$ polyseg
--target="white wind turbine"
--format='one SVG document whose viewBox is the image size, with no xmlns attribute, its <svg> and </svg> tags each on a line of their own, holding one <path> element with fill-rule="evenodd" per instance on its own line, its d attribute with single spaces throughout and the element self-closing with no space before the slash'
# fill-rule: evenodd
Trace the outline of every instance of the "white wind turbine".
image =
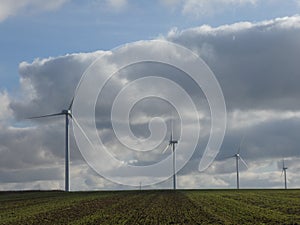
<svg viewBox="0 0 300 225">
<path fill-rule="evenodd" d="M 244 159 L 241 157 L 240 152 L 242 143 L 244 139 L 244 137 L 243 137 L 240 142 L 239 146 L 238 147 L 237 153 L 232 156 L 233 157 L 235 157 L 236 161 L 236 168 L 237 184 L 237 189 L 241 188 L 240 187 L 239 178 L 239 163 L 240 159 L 241 161 L 248 169 L 248 166 Z"/>
<path fill-rule="evenodd" d="M 283 163 L 281 177 L 284 173 L 284 183 L 285 187 L 284 185 L 285 189 L 287 189 L 287 172 L 286 172 L 288 168 L 288 167 L 285 166 L 285 162 L 283 158 Z"/>
<path fill-rule="evenodd" d="M 176 160 L 175 149 L 175 145 L 178 144 L 178 141 L 173 139 L 173 124 L 171 121 L 171 133 L 169 143 L 166 147 L 162 153 L 165 153 L 169 147 L 171 147 L 173 159 L 173 189 L 176 190 Z"/>
<path fill-rule="evenodd" d="M 58 113 L 43 115 L 41 116 L 31 117 L 27 119 L 34 119 L 51 117 L 64 115 L 65 117 L 65 191 L 67 192 L 70 190 L 69 167 L 70 152 L 69 149 L 69 118 L 73 119 L 72 112 L 72 107 L 74 98 L 73 98 L 68 108 L 69 109 L 62 110 L 62 112 Z M 75 122 L 77 121 L 75 120 L 74 120 Z"/>
</svg>

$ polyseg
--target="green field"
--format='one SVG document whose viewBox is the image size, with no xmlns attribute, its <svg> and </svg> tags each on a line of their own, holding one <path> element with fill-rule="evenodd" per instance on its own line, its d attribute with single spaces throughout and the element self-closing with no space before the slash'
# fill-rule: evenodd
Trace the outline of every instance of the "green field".
<svg viewBox="0 0 300 225">
<path fill-rule="evenodd" d="M 67 193 L 55 191 L 50 192 L 0 192 L 0 224 L 118 224 L 300 224 L 300 190 L 242 190 L 238 191 L 232 190 L 198 190 L 196 191 L 131 191 L 109 192 L 81 192 Z"/>
</svg>

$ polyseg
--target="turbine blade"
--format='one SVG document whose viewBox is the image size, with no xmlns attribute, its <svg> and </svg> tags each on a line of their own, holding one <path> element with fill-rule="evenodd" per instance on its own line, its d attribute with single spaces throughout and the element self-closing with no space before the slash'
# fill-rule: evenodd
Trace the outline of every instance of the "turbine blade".
<svg viewBox="0 0 300 225">
<path fill-rule="evenodd" d="M 174 140 L 172 139 L 173 137 L 172 138 L 173 134 L 173 112 L 172 114 L 171 127 L 171 140 Z"/>
<path fill-rule="evenodd" d="M 170 142 L 170 144 L 172 140 L 173 142 L 173 131 L 174 133 L 173 126 L 173 111 L 171 114 L 171 122 L 170 120 L 171 125 L 170 123 L 171 129 Z"/>
<path fill-rule="evenodd" d="M 240 152 L 240 145 L 239 145 L 237 150 L 237 154 L 241 153 Z"/>
<path fill-rule="evenodd" d="M 75 125 L 78 126 L 78 127 L 82 133 L 89 143 L 94 150 L 95 148 L 93 144 L 82 128 L 74 116 L 72 118 L 73 120 Z"/>
<path fill-rule="evenodd" d="M 30 117 L 26 119 L 36 119 L 41 118 L 52 117 L 62 115 L 64 115 L 64 113 L 55 113 L 55 114 L 41 115 L 43 116 Z"/>
<path fill-rule="evenodd" d="M 244 159 L 240 156 L 241 157 L 239 157 L 243 164 L 248 168 L 248 166 Z"/>
<path fill-rule="evenodd" d="M 164 154 L 166 152 L 170 145 L 168 144 L 164 150 L 163 149 L 162 154 Z"/>
<path fill-rule="evenodd" d="M 282 177 L 284 170 L 282 170 L 281 177 Z"/>
<path fill-rule="evenodd" d="M 68 110 L 71 110 L 73 105 L 74 99 L 74 97 L 73 97 L 69 106 Z"/>
<path fill-rule="evenodd" d="M 235 155 L 232 155 L 230 156 L 223 157 L 219 160 L 223 161 L 221 160 L 225 160 L 235 157 Z"/>
<path fill-rule="evenodd" d="M 242 144 L 244 140 L 245 135 L 244 137 L 244 134 L 243 137 L 242 137 L 240 142 L 238 148 L 237 154 L 239 154 L 241 149 Z"/>
</svg>

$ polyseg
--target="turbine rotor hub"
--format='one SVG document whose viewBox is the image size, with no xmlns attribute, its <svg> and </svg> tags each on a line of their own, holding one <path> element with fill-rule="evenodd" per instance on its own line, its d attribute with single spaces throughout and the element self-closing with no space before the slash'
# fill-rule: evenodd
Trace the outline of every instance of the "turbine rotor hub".
<svg viewBox="0 0 300 225">
<path fill-rule="evenodd" d="M 62 113 L 64 114 L 71 115 L 71 110 L 63 110 Z"/>
</svg>

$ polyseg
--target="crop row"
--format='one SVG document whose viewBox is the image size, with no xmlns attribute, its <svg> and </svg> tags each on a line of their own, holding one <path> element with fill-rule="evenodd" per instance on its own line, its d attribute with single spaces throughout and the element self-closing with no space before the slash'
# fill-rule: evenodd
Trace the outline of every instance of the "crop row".
<svg viewBox="0 0 300 225">
<path fill-rule="evenodd" d="M 221 191 L 135 191 L 113 192 L 88 192 L 68 193 L 58 192 L 14 193 L 0 194 L 0 224 L 72 224 L 76 225 L 83 224 L 300 224 L 300 190 L 291 191 L 265 190 Z"/>
</svg>

